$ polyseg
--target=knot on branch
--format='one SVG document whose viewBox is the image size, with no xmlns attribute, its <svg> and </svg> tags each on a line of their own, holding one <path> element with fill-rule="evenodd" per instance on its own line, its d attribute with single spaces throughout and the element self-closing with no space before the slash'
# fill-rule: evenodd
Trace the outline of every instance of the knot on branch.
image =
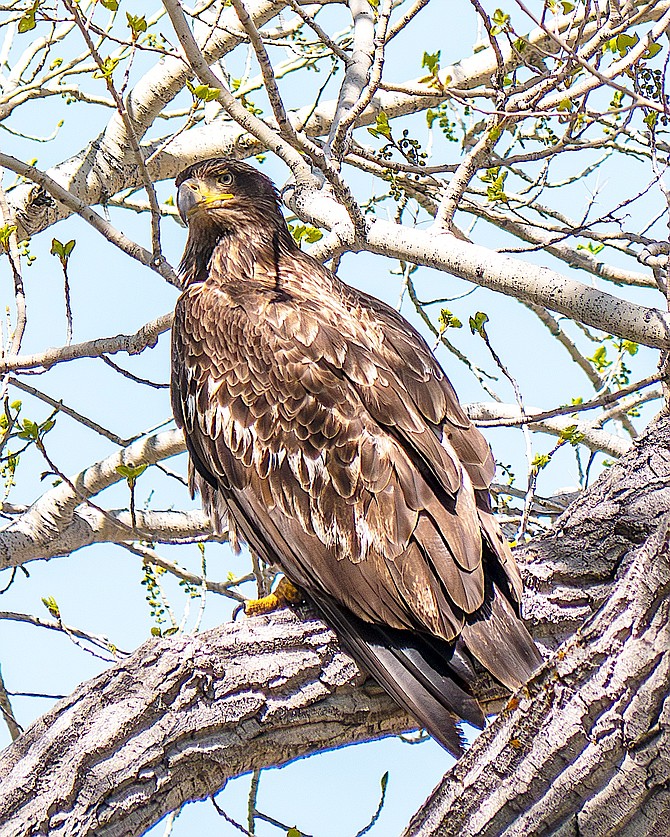
<svg viewBox="0 0 670 837">
<path fill-rule="evenodd" d="M 637 258 L 640 263 L 652 269 L 658 269 L 667 270 L 668 264 L 668 255 L 670 255 L 670 242 L 656 242 L 648 245 L 638 254 Z"/>
<path fill-rule="evenodd" d="M 15 216 L 20 228 L 18 232 L 20 240 L 40 230 L 49 223 L 49 211 L 55 209 L 55 201 L 46 191 L 43 187 L 37 185 L 27 186 L 27 191 L 21 190 L 25 196 L 22 200 L 12 201 L 15 206 Z M 11 196 L 15 197 L 16 193 Z"/>
</svg>

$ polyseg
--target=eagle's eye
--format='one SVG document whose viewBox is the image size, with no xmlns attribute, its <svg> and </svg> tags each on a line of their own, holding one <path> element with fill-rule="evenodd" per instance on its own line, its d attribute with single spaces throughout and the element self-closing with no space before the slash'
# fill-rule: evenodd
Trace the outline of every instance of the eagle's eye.
<svg viewBox="0 0 670 837">
<path fill-rule="evenodd" d="M 230 172 L 226 172 L 217 178 L 219 184 L 225 187 L 232 185 L 234 178 Z"/>
</svg>

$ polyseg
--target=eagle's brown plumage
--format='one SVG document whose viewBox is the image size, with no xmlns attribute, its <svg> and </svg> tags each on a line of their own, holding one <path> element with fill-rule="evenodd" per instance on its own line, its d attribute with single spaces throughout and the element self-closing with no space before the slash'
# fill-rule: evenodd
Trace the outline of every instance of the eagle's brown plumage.
<svg viewBox="0 0 670 837">
<path fill-rule="evenodd" d="M 469 693 L 472 654 L 511 690 L 526 681 L 541 658 L 517 614 L 522 585 L 514 560 L 491 513 L 488 490 L 495 466 L 487 443 L 463 412 L 451 385 L 421 336 L 392 307 L 348 286 L 294 244 L 280 211 L 277 192 L 269 179 L 245 163 L 217 158 L 192 165 L 177 177 L 179 211 L 190 227 L 181 268 L 184 290 L 177 303 L 173 330 L 172 399 L 176 423 L 184 429 L 191 463 L 190 478 L 215 526 L 235 531 L 265 560 L 279 564 L 288 577 L 304 590 L 355 657 L 433 735 L 455 754 L 462 748 L 456 718 L 483 726 L 482 710 Z"/>
</svg>

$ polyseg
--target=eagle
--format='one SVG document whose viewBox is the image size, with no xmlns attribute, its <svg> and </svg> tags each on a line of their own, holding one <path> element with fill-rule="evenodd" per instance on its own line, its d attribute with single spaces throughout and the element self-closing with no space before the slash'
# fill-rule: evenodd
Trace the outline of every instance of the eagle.
<svg viewBox="0 0 670 837">
<path fill-rule="evenodd" d="M 421 335 L 393 307 L 347 284 L 296 245 L 281 211 L 279 194 L 271 180 L 248 163 L 218 157 L 191 164 L 176 177 L 178 210 L 189 231 L 180 271 L 184 289 L 177 302 L 172 333 L 171 399 L 176 423 L 185 433 L 191 493 L 198 492 L 216 532 L 228 531 L 234 545 L 241 539 L 263 560 L 278 567 L 316 609 L 352 656 L 416 721 L 455 756 L 463 751 L 460 719 L 483 729 L 484 712 L 472 693 L 475 659 L 511 691 L 529 680 L 542 658 L 519 617 L 522 583 L 516 563 L 492 513 L 489 490 L 495 467 L 489 445 L 465 414 L 451 384 Z"/>
</svg>

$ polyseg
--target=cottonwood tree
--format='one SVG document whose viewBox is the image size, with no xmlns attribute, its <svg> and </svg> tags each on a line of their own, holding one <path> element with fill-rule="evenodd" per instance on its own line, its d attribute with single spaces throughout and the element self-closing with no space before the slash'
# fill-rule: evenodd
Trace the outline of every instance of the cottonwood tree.
<svg viewBox="0 0 670 837">
<path fill-rule="evenodd" d="M 104 544 L 140 563 L 155 622 L 150 640 L 128 655 L 107 638 L 70 624 L 56 597 L 44 597 L 46 612 L 0 612 L 0 618 L 58 631 L 111 664 L 23 731 L 11 705 L 22 684 L 0 684 L 0 707 L 13 742 L 0 757 L 0 835 L 137 835 L 187 801 L 214 795 L 228 778 L 329 748 L 412 729 L 410 720 L 339 650 L 332 634 L 305 609 L 235 622 L 203 632 L 176 617 L 163 588 L 172 575 L 195 603 L 221 596 L 236 604 L 268 586 L 269 572 L 251 561 L 246 572 L 227 574 L 205 517 L 189 499 L 184 479 L 183 439 L 168 423 L 167 342 L 182 234 L 169 183 L 185 165 L 212 155 L 254 159 L 286 184 L 282 193 L 294 237 L 349 278 L 389 275 L 404 312 L 421 319 L 444 365 L 475 400 L 467 410 L 480 426 L 508 428 L 494 437 L 501 465 L 497 507 L 522 564 L 527 587 L 523 611 L 548 660 L 526 688 L 511 697 L 482 676 L 477 695 L 497 717 L 407 824 L 406 835 L 667 834 L 670 767 L 668 755 L 670 424 L 663 416 L 641 429 L 662 406 L 670 323 L 668 309 L 668 99 L 665 91 L 670 1 L 580 0 L 544 3 L 416 0 L 202 0 L 192 10 L 174 0 L 152 7 L 127 0 L 18 0 L 3 6 L 0 90 L 3 143 L 0 240 L 8 307 L 3 329 L 0 437 L 4 486 L 0 556 L 6 597 L 23 584 L 35 561 L 86 562 L 91 545 Z M 571 460 L 579 478 L 573 494 L 538 495 L 553 467 Z M 527 472 L 509 468 L 506 450 L 520 441 Z"/>
</svg>

